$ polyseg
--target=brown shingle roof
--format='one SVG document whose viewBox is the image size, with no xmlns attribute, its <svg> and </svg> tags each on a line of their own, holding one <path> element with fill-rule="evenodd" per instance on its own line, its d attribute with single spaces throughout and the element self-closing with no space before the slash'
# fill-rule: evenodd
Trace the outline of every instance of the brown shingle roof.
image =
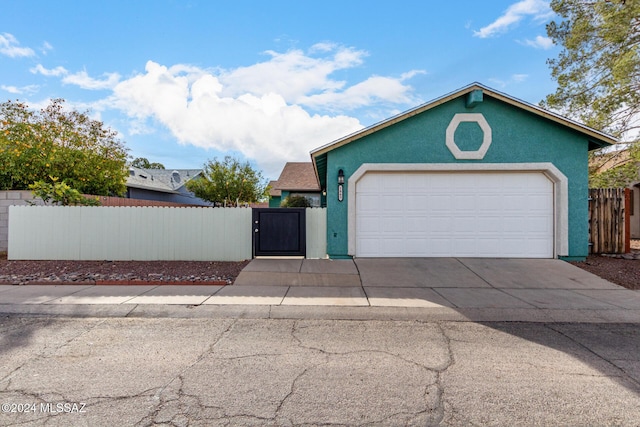
<svg viewBox="0 0 640 427">
<path fill-rule="evenodd" d="M 312 162 L 287 162 L 282 171 L 278 180 L 272 183 L 272 187 L 271 194 L 275 196 L 274 191 L 282 190 L 289 191 L 320 191 L 320 187 L 316 177 Z"/>
<path fill-rule="evenodd" d="M 276 188 L 278 182 L 273 180 L 268 183 L 269 187 L 271 187 L 269 192 L 270 194 L 270 196 L 275 197 L 281 196 L 281 190 Z"/>
</svg>

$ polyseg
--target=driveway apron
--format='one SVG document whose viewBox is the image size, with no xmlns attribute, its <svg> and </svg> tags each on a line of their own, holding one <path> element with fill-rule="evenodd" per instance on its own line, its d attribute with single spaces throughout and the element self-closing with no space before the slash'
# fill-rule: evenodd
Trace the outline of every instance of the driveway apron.
<svg viewBox="0 0 640 427">
<path fill-rule="evenodd" d="M 561 260 L 541 259 L 432 258 L 359 258 L 351 260 L 255 259 L 241 272 L 234 285 L 219 292 L 212 300 L 220 303 L 225 294 L 234 295 L 255 293 L 259 296 L 266 287 L 272 287 L 270 295 L 277 294 L 281 299 L 277 305 L 334 305 L 447 309 L 465 312 L 476 310 L 521 312 L 534 311 L 553 312 L 559 310 L 578 312 L 585 311 L 601 319 L 621 310 L 632 310 L 634 315 L 640 314 L 640 293 L 620 287 Z"/>
</svg>

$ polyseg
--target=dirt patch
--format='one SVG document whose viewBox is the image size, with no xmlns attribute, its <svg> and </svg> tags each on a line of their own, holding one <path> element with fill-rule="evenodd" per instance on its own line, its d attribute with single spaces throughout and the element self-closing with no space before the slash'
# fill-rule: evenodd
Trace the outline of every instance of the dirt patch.
<svg viewBox="0 0 640 427">
<path fill-rule="evenodd" d="M 592 273 L 604 279 L 629 289 L 640 290 L 640 260 L 636 259 L 631 259 L 617 258 L 606 256 L 595 256 L 588 256 L 587 261 L 571 263 L 576 266 Z"/>
<path fill-rule="evenodd" d="M 124 283 L 139 282 L 153 282 L 157 284 L 186 284 L 190 283 L 197 284 L 219 282 L 223 281 L 227 284 L 232 284 L 242 269 L 247 265 L 249 261 L 235 262 L 177 261 L 10 261 L 5 258 L 0 260 L 0 283 L 9 284 L 47 283 L 112 282 Z"/>
</svg>

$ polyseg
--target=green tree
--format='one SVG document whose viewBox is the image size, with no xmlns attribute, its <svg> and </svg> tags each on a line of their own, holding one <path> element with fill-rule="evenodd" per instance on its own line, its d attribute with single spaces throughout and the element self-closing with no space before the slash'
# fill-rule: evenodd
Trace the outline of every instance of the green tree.
<svg viewBox="0 0 640 427">
<path fill-rule="evenodd" d="M 56 98 L 45 108 L 39 111 L 30 110 L 26 104 L 15 101 L 8 101 L 0 104 L 0 189 L 7 190 L 14 189 L 18 190 L 27 189 L 33 183 L 39 181 L 50 183 L 62 182 L 81 193 L 100 195 L 120 195 L 124 193 L 127 174 L 126 168 L 127 150 L 122 142 L 118 140 L 116 132 L 104 127 L 100 121 L 90 119 L 87 114 L 76 111 L 65 111 L 63 107 L 64 101 Z"/>
<path fill-rule="evenodd" d="M 610 162 L 610 156 L 596 152 L 591 155 L 590 184 L 596 186 L 622 186 L 637 178 L 640 164 L 640 144 L 638 137 L 640 126 L 640 0 L 551 0 L 551 7 L 562 19 L 558 22 L 554 21 L 547 25 L 547 33 L 562 50 L 557 58 L 548 60 L 552 74 L 558 85 L 556 92 L 547 96 L 543 104 L 592 127 L 612 134 L 620 139 L 628 149 L 620 165 L 601 173 L 603 164 Z"/>
<path fill-rule="evenodd" d="M 165 168 L 166 167 L 162 164 L 157 162 L 149 162 L 148 158 L 141 157 L 137 157 L 139 158 L 135 158 L 131 163 L 131 166 L 144 169 L 159 169 L 164 170 Z"/>
<path fill-rule="evenodd" d="M 216 204 L 227 206 L 237 206 L 243 203 L 251 203 L 261 201 L 265 199 L 268 184 L 260 171 L 256 171 L 248 162 L 243 163 L 234 157 L 226 156 L 223 161 L 210 160 L 205 164 L 202 176 L 187 182 L 186 187 L 198 197 Z"/>
<path fill-rule="evenodd" d="M 280 207 L 292 207 L 290 208 L 299 207 L 311 207 L 310 201 L 305 196 L 297 195 L 290 195 L 283 200 Z"/>
<path fill-rule="evenodd" d="M 29 186 L 35 197 L 42 199 L 45 204 L 49 204 L 67 206 L 71 205 L 92 206 L 98 206 L 101 204 L 98 198 L 94 197 L 84 197 L 79 191 L 72 188 L 63 182 L 47 183 L 43 181 L 37 181 Z"/>
</svg>

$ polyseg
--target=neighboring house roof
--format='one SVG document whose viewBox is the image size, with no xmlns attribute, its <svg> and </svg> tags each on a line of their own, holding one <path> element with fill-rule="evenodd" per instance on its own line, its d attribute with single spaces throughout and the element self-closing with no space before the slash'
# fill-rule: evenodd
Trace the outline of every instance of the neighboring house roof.
<svg viewBox="0 0 640 427">
<path fill-rule="evenodd" d="M 325 175 L 326 169 L 327 153 L 337 148 L 376 132 L 431 109 L 466 94 L 480 89 L 484 96 L 489 96 L 575 130 L 588 137 L 589 141 L 589 150 L 608 146 L 617 142 L 616 138 L 550 111 L 500 92 L 476 82 L 446 95 L 440 97 L 400 114 L 351 134 L 311 151 L 311 155 L 315 172 L 320 178 Z"/>
<path fill-rule="evenodd" d="M 129 174 L 126 185 L 128 187 L 148 190 L 169 193 L 178 193 L 180 188 L 184 186 L 188 181 L 196 177 L 202 173 L 201 169 L 144 169 L 130 166 L 129 169 Z"/>
<path fill-rule="evenodd" d="M 271 188 L 270 195 L 273 197 L 280 196 L 282 190 L 289 191 L 295 191 L 310 192 L 314 191 L 319 192 L 320 188 L 312 162 L 287 162 L 282 171 L 278 180 L 270 182 Z"/>
<path fill-rule="evenodd" d="M 270 192 L 269 192 L 271 197 L 277 197 L 281 196 L 281 190 L 276 188 L 277 184 L 277 181 L 273 180 L 271 181 L 270 181 L 268 185 L 270 188 Z"/>
</svg>

